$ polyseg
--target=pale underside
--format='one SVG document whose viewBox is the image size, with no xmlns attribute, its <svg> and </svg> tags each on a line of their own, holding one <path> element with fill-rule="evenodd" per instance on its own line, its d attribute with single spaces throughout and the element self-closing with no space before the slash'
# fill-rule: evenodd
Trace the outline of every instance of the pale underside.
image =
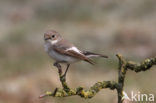
<svg viewBox="0 0 156 103">
<path fill-rule="evenodd" d="M 72 63 L 79 61 L 80 59 L 67 55 L 61 54 L 56 51 L 52 49 L 49 49 L 52 45 L 51 46 L 52 42 L 50 43 L 51 42 L 47 42 L 46 44 L 45 42 L 44 48 L 45 46 L 45 50 L 51 58 L 58 62 L 67 63 L 71 64 Z M 73 50 L 79 53 L 81 53 L 80 50 L 79 51 L 76 47 L 73 47 L 69 48 L 65 51 L 72 50 Z"/>
<path fill-rule="evenodd" d="M 78 61 L 81 60 L 74 57 L 62 54 L 59 53 L 53 50 L 52 49 L 49 53 L 48 52 L 49 56 L 58 62 L 67 63 L 68 63 L 70 64 Z"/>
</svg>

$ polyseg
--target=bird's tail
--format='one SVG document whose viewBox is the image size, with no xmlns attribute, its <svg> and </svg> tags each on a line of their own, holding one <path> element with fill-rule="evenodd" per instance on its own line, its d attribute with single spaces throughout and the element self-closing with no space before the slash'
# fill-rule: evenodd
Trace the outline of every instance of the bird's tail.
<svg viewBox="0 0 156 103">
<path fill-rule="evenodd" d="M 86 51 L 83 52 L 83 53 L 86 57 L 90 58 L 91 57 L 99 57 L 108 58 L 108 56 L 102 54 L 94 53 Z"/>
<path fill-rule="evenodd" d="M 93 65 L 95 65 L 95 63 L 91 60 L 93 59 L 88 58 L 83 61 L 85 61 Z"/>
</svg>

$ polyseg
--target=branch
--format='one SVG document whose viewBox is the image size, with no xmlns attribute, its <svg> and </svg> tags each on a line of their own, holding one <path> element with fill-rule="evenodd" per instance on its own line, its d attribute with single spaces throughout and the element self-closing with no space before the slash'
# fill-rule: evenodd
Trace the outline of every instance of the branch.
<svg viewBox="0 0 156 103">
<path fill-rule="evenodd" d="M 126 65 L 127 63 L 125 59 L 119 54 L 115 55 L 118 57 L 119 61 L 118 74 L 118 82 L 119 88 L 117 89 L 118 97 L 118 103 L 122 103 L 123 97 L 122 99 L 123 95 L 123 90 L 125 77 L 127 70 Z"/>
<path fill-rule="evenodd" d="M 124 93 L 123 95 L 124 90 L 123 92 L 124 82 L 127 70 L 129 69 L 133 71 L 138 72 L 145 71 L 149 69 L 154 65 L 156 65 L 156 58 L 153 58 L 147 59 L 140 63 L 135 63 L 137 62 L 125 60 L 124 56 L 123 58 L 122 55 L 118 54 L 116 56 L 118 57 L 119 61 L 119 66 L 118 71 L 119 69 L 118 74 L 118 83 L 119 87 L 118 85 L 119 88 L 117 89 L 118 95 L 118 103 L 122 103 L 124 98 L 123 99 Z"/>
<path fill-rule="evenodd" d="M 79 87 L 75 89 L 69 88 L 66 82 L 66 80 L 62 74 L 61 64 L 60 66 L 60 64 L 56 64 L 54 65 L 58 68 L 59 78 L 60 76 L 60 81 L 62 85 L 63 89 L 57 88 L 52 92 L 47 91 L 45 94 L 41 95 L 40 94 L 40 98 L 42 98 L 46 96 L 61 97 L 66 97 L 70 96 L 77 95 L 79 96 L 88 99 L 86 98 L 91 98 L 95 96 L 95 94 L 99 92 L 102 89 L 106 88 L 110 88 L 112 90 L 116 89 L 118 86 L 116 82 L 112 81 L 108 81 L 98 82 L 96 83 L 91 87 L 87 90 L 86 91 L 83 87 Z"/>
<path fill-rule="evenodd" d="M 55 92 L 47 92 L 39 97 L 42 98 L 46 96 L 61 97 L 66 97 L 70 96 L 77 95 L 81 97 L 85 98 L 85 99 L 94 97 L 96 94 L 97 93 L 102 89 L 107 88 L 111 88 L 109 89 L 113 90 L 117 88 L 117 83 L 108 81 L 102 81 L 104 82 L 99 82 L 95 83 L 92 87 L 91 86 L 89 90 L 84 90 L 84 89 L 83 87 L 79 87 L 75 89 L 68 88 L 70 89 L 67 91 L 64 89 L 59 89 L 57 88 L 53 91 Z"/>
<path fill-rule="evenodd" d="M 124 82 L 127 70 L 131 70 L 137 72 L 145 71 L 149 69 L 154 65 L 156 65 L 156 58 L 153 58 L 147 59 L 140 63 L 137 63 L 133 61 L 129 61 L 127 60 L 119 54 L 116 55 L 119 60 L 118 75 L 118 82 L 112 81 L 108 81 L 98 82 L 96 83 L 87 90 L 86 90 L 82 87 L 78 87 L 74 89 L 70 88 L 67 83 L 66 80 L 62 74 L 62 69 L 60 64 L 56 63 L 53 65 L 56 66 L 58 69 L 59 77 L 63 88 L 57 88 L 52 92 L 47 91 L 45 94 L 41 95 L 40 94 L 40 98 L 42 98 L 46 96 L 61 97 L 66 97 L 70 96 L 77 95 L 85 99 L 94 97 L 96 94 L 97 93 L 102 89 L 108 88 L 112 90 L 116 89 L 118 94 L 118 103 L 122 103 L 124 98 L 123 99 L 124 93 L 123 95 Z"/>
<path fill-rule="evenodd" d="M 137 63 L 133 61 L 128 61 L 126 65 L 128 69 L 132 70 L 133 71 L 138 72 L 145 71 L 149 69 L 154 65 L 156 65 L 156 57 L 154 58 L 146 59 L 142 62 L 141 63 Z"/>
</svg>

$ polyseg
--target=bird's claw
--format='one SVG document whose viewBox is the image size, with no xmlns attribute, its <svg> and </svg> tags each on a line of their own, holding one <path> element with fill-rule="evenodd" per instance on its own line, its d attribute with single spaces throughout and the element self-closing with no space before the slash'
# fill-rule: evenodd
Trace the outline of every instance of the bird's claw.
<svg viewBox="0 0 156 103">
<path fill-rule="evenodd" d="M 52 64 L 58 68 L 61 68 L 61 65 L 60 64 L 56 62 L 57 63 Z"/>
<path fill-rule="evenodd" d="M 55 62 L 53 65 L 57 67 L 58 69 L 59 74 L 63 74 L 62 73 L 61 65 L 59 63 Z"/>
</svg>

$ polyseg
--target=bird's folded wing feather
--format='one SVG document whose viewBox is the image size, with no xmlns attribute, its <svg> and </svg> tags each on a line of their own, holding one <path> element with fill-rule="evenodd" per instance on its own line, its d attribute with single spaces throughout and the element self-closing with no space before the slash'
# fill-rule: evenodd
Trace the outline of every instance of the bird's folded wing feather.
<svg viewBox="0 0 156 103">
<path fill-rule="evenodd" d="M 58 47 L 54 46 L 53 49 L 61 54 L 62 54 L 74 57 L 88 62 L 91 64 L 94 64 L 91 59 L 88 58 L 83 54 L 75 47 L 67 48 L 66 49 L 62 47 Z"/>
</svg>

